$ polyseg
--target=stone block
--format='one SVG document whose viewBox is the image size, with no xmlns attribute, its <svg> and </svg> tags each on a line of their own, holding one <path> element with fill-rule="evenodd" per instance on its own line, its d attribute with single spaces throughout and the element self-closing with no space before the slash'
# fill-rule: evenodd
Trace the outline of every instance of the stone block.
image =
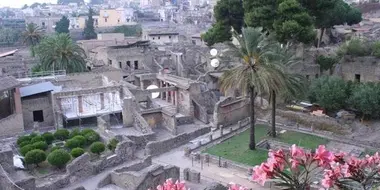
<svg viewBox="0 0 380 190">
<path fill-rule="evenodd" d="M 112 183 L 112 179 L 110 174 L 107 175 L 107 176 L 100 180 L 98 184 L 97 185 L 98 188 L 101 188 Z"/>
<path fill-rule="evenodd" d="M 189 177 L 190 169 L 189 168 L 185 168 L 183 171 L 183 176 L 184 180 L 189 181 Z"/>
<path fill-rule="evenodd" d="M 222 184 L 214 182 L 213 182 L 209 184 L 208 184 L 205 189 L 202 190 L 228 190 L 228 189 L 227 187 L 222 185 Z"/>
<path fill-rule="evenodd" d="M 200 172 L 194 171 L 196 170 L 190 170 L 189 173 L 189 180 L 187 180 L 193 183 L 200 183 L 200 177 L 201 179 L 200 174 Z"/>
</svg>

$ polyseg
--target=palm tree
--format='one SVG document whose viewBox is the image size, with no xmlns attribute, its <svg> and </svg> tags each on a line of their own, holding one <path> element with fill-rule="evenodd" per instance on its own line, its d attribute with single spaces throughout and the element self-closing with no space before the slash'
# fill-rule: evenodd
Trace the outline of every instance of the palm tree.
<svg viewBox="0 0 380 190">
<path fill-rule="evenodd" d="M 299 96 L 305 93 L 305 88 L 306 90 L 305 84 L 306 84 L 303 76 L 298 74 L 290 73 L 289 68 L 299 62 L 299 59 L 295 58 L 289 51 L 288 47 L 284 47 L 278 43 L 273 46 L 274 53 L 270 61 L 276 64 L 279 64 L 285 67 L 283 75 L 284 77 L 283 79 L 285 83 L 281 86 L 280 96 L 286 99 L 291 99 Z M 278 93 L 275 89 L 271 89 L 269 93 L 270 101 L 272 108 L 272 117 L 270 135 L 275 138 L 276 136 L 276 118 L 275 120 L 276 112 L 276 98 Z"/>
<path fill-rule="evenodd" d="M 74 42 L 72 40 L 69 35 L 65 33 L 60 33 L 62 34 L 57 34 L 43 39 L 37 47 L 37 54 L 40 58 L 42 70 L 66 70 L 66 72 L 81 72 L 86 70 L 85 61 L 86 56 L 84 50 Z"/>
<path fill-rule="evenodd" d="M 254 101 L 257 94 L 262 95 L 273 91 L 277 93 L 286 85 L 283 65 L 276 61 L 272 61 L 276 56 L 277 52 L 273 51 L 276 47 L 277 44 L 275 43 L 263 33 L 261 28 L 252 28 L 243 28 L 242 32 L 242 36 L 235 32 L 233 34 L 234 38 L 236 38 L 239 44 L 238 46 L 231 46 L 232 48 L 242 60 L 241 63 L 232 69 L 224 72 L 220 80 L 222 90 L 225 91 L 229 89 L 235 89 L 237 88 L 241 90 L 243 94 L 249 94 L 250 102 L 251 121 L 250 128 L 250 136 L 249 149 L 254 150 L 255 148 L 255 118 Z"/>
<path fill-rule="evenodd" d="M 23 39 L 23 43 L 31 47 L 32 56 L 34 57 L 35 54 L 34 47 L 41 41 L 42 37 L 42 30 L 37 25 L 33 23 L 29 23 L 28 25 L 27 23 L 26 30 L 22 33 Z"/>
</svg>

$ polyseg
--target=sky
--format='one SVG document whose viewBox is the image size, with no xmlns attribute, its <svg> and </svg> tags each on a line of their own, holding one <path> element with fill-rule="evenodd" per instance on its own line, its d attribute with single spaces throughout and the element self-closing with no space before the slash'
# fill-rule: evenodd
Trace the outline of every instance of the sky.
<svg viewBox="0 0 380 190">
<path fill-rule="evenodd" d="M 0 0 L 0 7 L 5 7 L 20 8 L 24 5 L 26 4 L 30 5 L 36 2 L 43 3 L 55 3 L 58 1 L 56 0 Z"/>
</svg>

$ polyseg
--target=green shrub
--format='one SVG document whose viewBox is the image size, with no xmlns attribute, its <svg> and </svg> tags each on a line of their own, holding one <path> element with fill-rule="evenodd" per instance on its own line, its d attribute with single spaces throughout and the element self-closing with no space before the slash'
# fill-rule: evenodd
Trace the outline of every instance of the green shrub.
<svg viewBox="0 0 380 190">
<path fill-rule="evenodd" d="M 21 155 L 25 156 L 28 152 L 35 149 L 33 145 L 30 144 L 28 145 L 23 146 L 20 150 Z"/>
<path fill-rule="evenodd" d="M 65 146 L 66 147 L 71 149 L 75 148 L 80 147 L 80 142 L 78 140 L 74 139 L 70 139 L 66 141 Z"/>
<path fill-rule="evenodd" d="M 82 153 L 83 155 L 85 151 L 81 148 L 76 148 L 72 149 L 71 153 L 72 157 L 76 158 L 82 155 Z"/>
<path fill-rule="evenodd" d="M 26 141 L 30 142 L 28 141 L 31 141 L 32 138 L 28 135 L 23 136 L 19 137 L 17 141 L 17 145 L 19 145 L 24 142 Z"/>
<path fill-rule="evenodd" d="M 39 136 L 36 136 L 31 139 L 31 143 L 42 142 L 40 141 L 45 141 L 45 140 L 42 136 L 38 135 Z"/>
<path fill-rule="evenodd" d="M 25 141 L 21 143 L 20 143 L 19 147 L 21 148 L 25 146 L 26 145 L 31 144 L 31 142 L 29 141 Z"/>
<path fill-rule="evenodd" d="M 77 135 L 79 136 L 75 136 L 75 137 L 71 139 L 77 140 L 82 148 L 85 144 L 86 146 L 86 138 L 80 135 Z"/>
<path fill-rule="evenodd" d="M 38 137 L 38 133 L 34 132 L 32 132 L 29 136 L 32 138 L 36 137 L 37 135 Z"/>
<path fill-rule="evenodd" d="M 119 141 L 117 139 L 113 138 L 114 139 L 111 139 L 107 145 L 108 149 L 112 151 L 115 151 L 117 145 Z"/>
<path fill-rule="evenodd" d="M 50 164 L 59 168 L 61 168 L 65 166 L 71 159 L 71 158 L 70 154 L 65 151 L 66 150 L 59 149 L 52 152 L 48 155 L 47 159 Z"/>
<path fill-rule="evenodd" d="M 40 142 L 36 142 L 32 144 L 35 149 L 39 149 L 44 151 L 48 149 L 48 144 L 44 141 L 38 141 Z"/>
<path fill-rule="evenodd" d="M 97 133 L 92 129 L 85 128 L 87 129 L 83 129 L 80 133 L 83 137 L 84 136 L 89 133 Z"/>
<path fill-rule="evenodd" d="M 100 137 L 98 133 L 94 132 L 92 132 L 87 134 L 83 137 L 85 137 L 88 144 L 91 144 L 95 142 L 99 141 Z"/>
<path fill-rule="evenodd" d="M 28 152 L 25 156 L 25 163 L 28 164 L 36 164 L 38 167 L 38 164 L 46 160 L 46 155 L 44 151 L 37 149 L 33 150 L 32 150 Z"/>
<path fill-rule="evenodd" d="M 91 152 L 99 155 L 104 151 L 105 151 L 105 145 L 103 143 L 99 142 L 95 142 L 91 144 L 90 149 Z"/>
<path fill-rule="evenodd" d="M 63 141 L 64 140 L 68 139 L 69 135 L 69 131 L 65 129 L 58 129 L 54 134 L 54 136 L 55 138 Z"/>
<path fill-rule="evenodd" d="M 74 129 L 70 132 L 69 139 L 70 137 L 70 139 L 76 136 L 81 135 L 81 133 L 80 129 L 76 128 Z"/>
<path fill-rule="evenodd" d="M 53 134 L 49 132 L 44 132 L 46 133 L 42 134 L 42 136 L 45 140 L 47 144 L 51 144 L 55 139 Z"/>
<path fill-rule="evenodd" d="M 62 147 L 57 146 L 53 146 L 50 151 L 51 152 L 55 151 L 56 150 L 62 149 Z"/>
</svg>

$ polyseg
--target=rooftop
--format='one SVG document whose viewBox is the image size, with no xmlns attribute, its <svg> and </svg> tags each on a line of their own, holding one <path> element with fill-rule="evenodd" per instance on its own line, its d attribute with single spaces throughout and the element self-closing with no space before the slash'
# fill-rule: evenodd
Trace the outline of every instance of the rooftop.
<svg viewBox="0 0 380 190">
<path fill-rule="evenodd" d="M 20 93 L 21 97 L 25 97 L 29 96 L 46 92 L 54 91 L 57 88 L 50 82 L 42 82 L 44 83 L 40 83 L 23 87 L 20 88 Z"/>
<path fill-rule="evenodd" d="M 0 91 L 3 91 L 8 90 L 14 88 L 19 85 L 19 82 L 13 77 L 7 76 L 5 77 L 0 77 Z"/>
</svg>

